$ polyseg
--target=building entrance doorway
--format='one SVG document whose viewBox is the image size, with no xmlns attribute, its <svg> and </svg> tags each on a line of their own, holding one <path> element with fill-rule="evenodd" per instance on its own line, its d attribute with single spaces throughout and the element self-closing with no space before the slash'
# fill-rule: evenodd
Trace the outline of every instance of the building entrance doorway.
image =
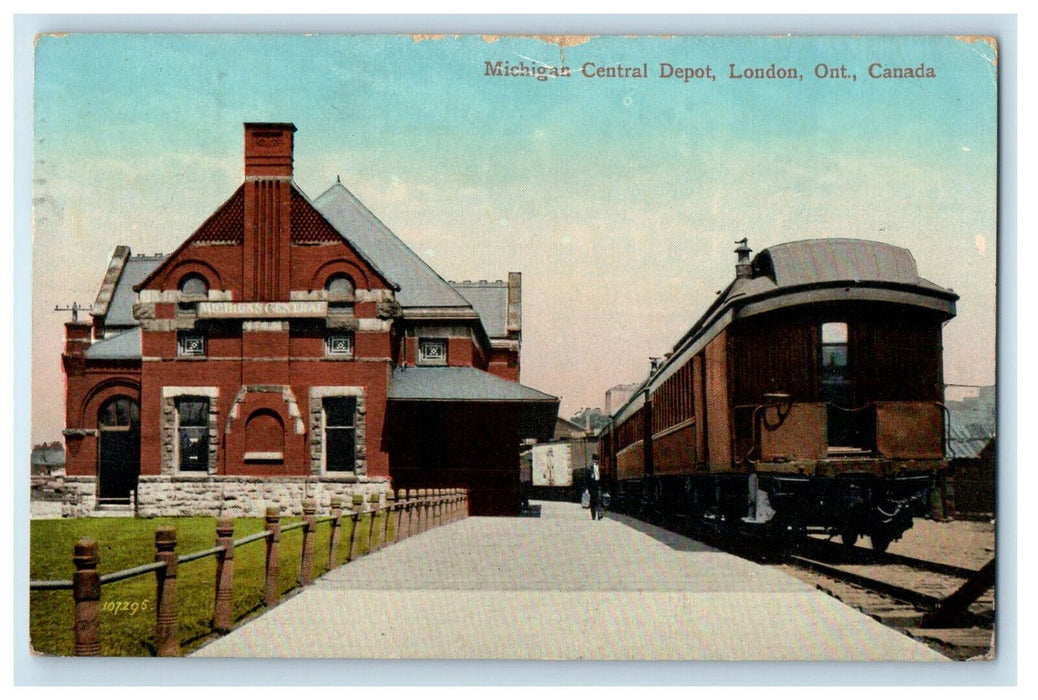
<svg viewBox="0 0 1038 700">
<path fill-rule="evenodd" d="M 140 471 L 140 439 L 139 408 L 138 403 L 127 397 L 115 397 L 104 403 L 99 411 L 98 422 L 99 433 L 98 498 L 107 501 L 129 501 L 131 491 L 136 490 Z"/>
</svg>

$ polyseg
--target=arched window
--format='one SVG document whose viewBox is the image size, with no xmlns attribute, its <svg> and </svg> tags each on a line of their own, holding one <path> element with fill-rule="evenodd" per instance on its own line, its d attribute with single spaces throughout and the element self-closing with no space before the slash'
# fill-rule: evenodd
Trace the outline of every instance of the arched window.
<svg viewBox="0 0 1038 700">
<path fill-rule="evenodd" d="M 353 282 L 347 275 L 339 273 L 331 276 L 326 283 L 325 288 L 328 293 L 330 298 L 334 300 L 353 300 L 354 285 Z"/>
<path fill-rule="evenodd" d="M 208 292 L 208 283 L 205 278 L 198 274 L 194 273 L 187 275 L 179 281 L 179 289 L 182 295 L 189 297 L 205 297 Z"/>
<path fill-rule="evenodd" d="M 128 397 L 116 397 L 109 400 L 100 408 L 98 418 L 98 427 L 102 430 L 134 430 L 139 424 L 139 409 L 137 403 Z"/>
</svg>

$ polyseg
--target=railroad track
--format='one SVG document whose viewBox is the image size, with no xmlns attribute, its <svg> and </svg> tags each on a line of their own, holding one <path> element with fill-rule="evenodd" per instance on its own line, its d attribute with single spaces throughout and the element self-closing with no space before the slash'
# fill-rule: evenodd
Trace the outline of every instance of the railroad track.
<svg viewBox="0 0 1038 700">
<path fill-rule="evenodd" d="M 761 564 L 780 568 L 788 574 L 808 583 L 890 627 L 896 628 L 954 660 L 967 660 L 991 654 L 993 648 L 995 615 L 994 586 L 994 562 L 978 570 L 851 546 L 814 537 L 803 538 L 780 552 L 763 542 L 714 536 L 708 532 L 673 523 L 669 528 L 717 548 Z M 659 519 L 645 518 L 657 526 L 666 527 Z"/>
<path fill-rule="evenodd" d="M 867 550 L 809 538 L 785 554 L 785 561 L 775 564 L 791 575 L 809 583 L 888 626 L 895 627 L 953 659 L 964 660 L 983 656 L 991 652 L 994 636 L 994 563 L 978 571 L 925 560 Z"/>
</svg>

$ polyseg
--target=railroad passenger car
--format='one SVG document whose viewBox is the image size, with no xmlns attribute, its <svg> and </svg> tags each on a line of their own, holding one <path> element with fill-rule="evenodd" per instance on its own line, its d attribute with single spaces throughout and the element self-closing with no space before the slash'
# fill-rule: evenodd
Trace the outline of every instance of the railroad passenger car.
<svg viewBox="0 0 1038 700">
<path fill-rule="evenodd" d="M 786 536 L 823 529 L 851 544 L 864 534 L 881 551 L 911 527 L 913 515 L 925 513 L 934 481 L 946 469 L 943 397 L 942 328 L 955 314 L 957 294 L 920 277 L 912 254 L 907 249 L 867 240 L 835 239 L 794 241 L 766 248 L 753 257 L 745 239 L 739 243 L 735 278 L 664 358 L 654 362 L 651 373 L 628 402 L 615 413 L 601 435 L 602 467 L 618 508 L 648 509 L 720 528 Z"/>
</svg>

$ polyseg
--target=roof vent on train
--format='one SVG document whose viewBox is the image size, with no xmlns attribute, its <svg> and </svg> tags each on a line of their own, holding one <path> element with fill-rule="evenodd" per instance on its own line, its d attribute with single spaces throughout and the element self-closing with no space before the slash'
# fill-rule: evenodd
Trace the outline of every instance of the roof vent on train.
<svg viewBox="0 0 1038 700">
<path fill-rule="evenodd" d="M 752 250 L 748 245 L 748 238 L 745 238 L 740 241 L 735 242 L 738 246 L 735 250 L 738 256 L 736 267 L 736 277 L 746 279 L 750 278 L 752 273 L 750 261 L 750 254 Z"/>
</svg>

